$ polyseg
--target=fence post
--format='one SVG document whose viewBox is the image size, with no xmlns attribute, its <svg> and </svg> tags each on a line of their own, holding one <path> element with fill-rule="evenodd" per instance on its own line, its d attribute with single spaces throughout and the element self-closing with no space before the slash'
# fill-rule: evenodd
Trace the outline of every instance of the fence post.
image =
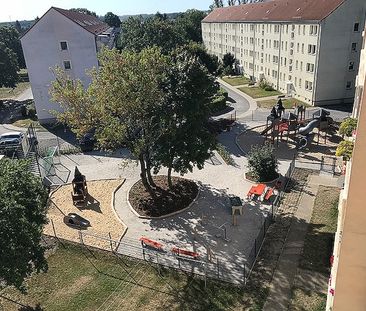
<svg viewBox="0 0 366 311">
<path fill-rule="evenodd" d="M 243 281 L 245 282 L 243 282 L 245 286 L 246 284 L 246 264 L 244 264 L 243 269 Z"/>
<path fill-rule="evenodd" d="M 220 275 L 219 264 L 219 258 L 217 258 L 217 273 L 218 279 L 220 279 Z"/>
<path fill-rule="evenodd" d="M 255 251 L 255 258 L 257 255 L 257 239 L 255 239 L 254 247 Z"/>
<path fill-rule="evenodd" d="M 56 232 L 53 220 L 51 218 L 51 222 L 54 234 L 55 237 L 58 238 Z"/>
</svg>

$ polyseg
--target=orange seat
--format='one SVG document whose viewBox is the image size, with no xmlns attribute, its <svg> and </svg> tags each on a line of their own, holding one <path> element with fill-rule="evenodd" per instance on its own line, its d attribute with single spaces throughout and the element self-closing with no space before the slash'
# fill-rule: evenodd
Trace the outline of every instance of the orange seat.
<svg viewBox="0 0 366 311">
<path fill-rule="evenodd" d="M 179 255 L 183 255 L 194 258 L 195 259 L 196 259 L 200 256 L 199 255 L 198 253 L 186 250 L 174 247 L 170 250 L 175 254 Z"/>
<path fill-rule="evenodd" d="M 162 250 L 163 246 L 162 244 L 152 240 L 145 237 L 141 237 L 139 240 L 145 245 L 146 245 L 159 250 Z"/>
<path fill-rule="evenodd" d="M 270 198 L 274 193 L 274 189 L 272 188 L 270 188 L 267 192 L 264 198 L 264 200 L 268 201 Z"/>
</svg>

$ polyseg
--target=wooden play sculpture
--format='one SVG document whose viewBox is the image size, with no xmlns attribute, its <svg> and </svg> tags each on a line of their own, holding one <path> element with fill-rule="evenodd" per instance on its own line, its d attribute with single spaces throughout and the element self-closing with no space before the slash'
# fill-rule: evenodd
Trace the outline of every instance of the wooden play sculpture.
<svg viewBox="0 0 366 311">
<path fill-rule="evenodd" d="M 84 205 L 87 201 L 88 194 L 88 190 L 85 176 L 81 174 L 77 167 L 75 167 L 74 180 L 73 178 L 72 185 L 73 190 L 72 194 L 73 204 L 76 206 Z"/>
</svg>

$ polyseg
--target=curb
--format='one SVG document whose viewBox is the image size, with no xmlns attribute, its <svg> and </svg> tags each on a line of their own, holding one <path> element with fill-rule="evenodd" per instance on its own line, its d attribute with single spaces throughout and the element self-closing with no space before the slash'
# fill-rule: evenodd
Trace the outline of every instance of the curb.
<svg viewBox="0 0 366 311">
<path fill-rule="evenodd" d="M 236 135 L 235 139 L 235 143 L 238 148 L 242 153 L 244 155 L 248 154 L 243 150 L 238 141 L 239 136 L 240 136 L 246 132 L 250 130 L 256 129 L 265 126 L 263 125 L 259 125 L 257 126 L 256 126 L 246 129 L 238 134 Z"/>
<path fill-rule="evenodd" d="M 196 202 L 201 192 L 201 186 L 196 181 L 192 180 L 190 181 L 194 181 L 198 187 L 198 191 L 196 196 L 193 200 L 188 206 L 183 209 L 174 212 L 169 214 L 157 217 L 153 217 L 145 216 L 140 215 L 132 206 L 129 201 L 129 195 L 130 191 L 134 185 L 140 181 L 140 179 L 134 183 L 129 189 L 127 192 L 127 195 L 126 200 L 129 207 L 133 214 L 137 217 L 141 219 L 152 220 L 159 220 L 168 218 L 176 215 L 186 211 L 192 207 Z"/>
</svg>

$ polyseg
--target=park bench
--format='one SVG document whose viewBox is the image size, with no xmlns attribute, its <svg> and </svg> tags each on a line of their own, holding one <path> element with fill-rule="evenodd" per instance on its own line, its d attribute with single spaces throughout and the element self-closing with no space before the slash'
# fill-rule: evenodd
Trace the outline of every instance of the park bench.
<svg viewBox="0 0 366 311">
<path fill-rule="evenodd" d="M 258 197 L 262 196 L 266 188 L 266 185 L 264 184 L 259 184 L 255 186 L 253 186 L 251 187 L 247 194 L 247 198 L 250 199 L 251 199 L 253 195 L 260 196 Z"/>
<path fill-rule="evenodd" d="M 199 258 L 199 254 L 198 253 L 186 250 L 174 247 L 174 248 L 171 249 L 172 253 L 180 257 L 192 258 L 197 260 Z"/>
<path fill-rule="evenodd" d="M 269 200 L 274 194 L 274 188 L 269 188 L 264 197 L 264 201 L 269 201 Z"/>
<path fill-rule="evenodd" d="M 146 237 L 142 237 L 139 239 L 141 242 L 143 247 L 147 247 L 146 246 L 153 248 L 157 250 L 163 250 L 163 246 L 162 244 L 155 241 L 147 238 Z"/>
</svg>

